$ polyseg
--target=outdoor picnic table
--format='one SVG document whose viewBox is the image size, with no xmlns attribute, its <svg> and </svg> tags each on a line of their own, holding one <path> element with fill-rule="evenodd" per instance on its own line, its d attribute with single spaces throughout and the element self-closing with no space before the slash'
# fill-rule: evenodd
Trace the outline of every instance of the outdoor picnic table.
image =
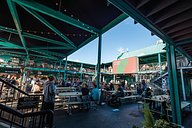
<svg viewBox="0 0 192 128">
<path fill-rule="evenodd" d="M 62 97 L 71 96 L 81 96 L 82 94 L 82 92 L 64 92 L 57 94 Z"/>
<path fill-rule="evenodd" d="M 160 103 L 160 113 L 163 114 L 163 102 L 165 102 L 165 99 L 161 96 L 154 96 L 150 98 L 144 98 L 145 103 L 147 101 L 152 101 L 158 104 Z"/>
</svg>

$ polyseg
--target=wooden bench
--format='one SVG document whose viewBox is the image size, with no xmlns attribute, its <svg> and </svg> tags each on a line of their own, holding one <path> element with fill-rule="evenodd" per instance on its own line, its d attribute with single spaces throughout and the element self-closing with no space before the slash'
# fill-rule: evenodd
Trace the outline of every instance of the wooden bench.
<svg viewBox="0 0 192 128">
<path fill-rule="evenodd" d="M 128 103 L 126 102 L 130 101 L 130 98 L 132 102 L 132 100 L 136 101 L 138 97 L 139 99 L 140 95 L 132 95 L 130 96 L 121 97 L 119 98 L 121 103 Z"/>
<path fill-rule="evenodd" d="M 89 105 L 91 103 L 89 102 L 81 102 L 76 101 L 72 102 L 63 102 L 63 108 L 65 105 L 68 106 L 68 110 L 67 110 L 70 116 L 71 115 L 72 115 L 71 111 L 73 107 L 73 106 L 78 105 L 76 106 L 80 105 L 84 105 L 83 104 Z"/>
</svg>

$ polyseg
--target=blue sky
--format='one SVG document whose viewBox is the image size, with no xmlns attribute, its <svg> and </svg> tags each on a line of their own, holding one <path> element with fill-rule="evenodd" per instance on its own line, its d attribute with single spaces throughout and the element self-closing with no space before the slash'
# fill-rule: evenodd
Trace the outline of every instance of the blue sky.
<svg viewBox="0 0 192 128">
<path fill-rule="evenodd" d="M 155 42 L 160 39 L 156 36 L 151 36 L 151 32 L 144 27 L 138 23 L 139 24 L 134 24 L 134 20 L 131 18 L 127 18 L 127 19 L 117 25 L 105 33 L 102 37 L 102 50 L 101 54 L 102 54 L 101 58 L 101 62 L 103 63 L 110 62 L 116 59 L 119 54 L 119 49 L 122 49 L 132 51 L 149 46 L 155 43 Z M 68 60 L 77 61 L 85 63 L 95 64 L 97 63 L 97 59 L 98 49 L 97 51 L 98 45 L 98 38 L 97 38 L 80 49 L 68 57 Z"/>
</svg>

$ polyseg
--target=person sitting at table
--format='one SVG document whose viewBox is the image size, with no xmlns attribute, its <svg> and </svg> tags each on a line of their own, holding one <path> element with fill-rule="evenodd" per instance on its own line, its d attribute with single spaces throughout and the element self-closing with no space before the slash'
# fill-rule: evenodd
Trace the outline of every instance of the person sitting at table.
<svg viewBox="0 0 192 128">
<path fill-rule="evenodd" d="M 37 82 L 33 85 L 35 86 L 32 86 L 31 92 L 36 93 L 40 93 L 41 91 L 40 90 L 39 83 Z"/>
<path fill-rule="evenodd" d="M 88 102 L 89 100 L 89 91 L 88 86 L 85 82 L 84 84 L 83 82 L 81 91 L 82 93 L 82 101 L 84 102 Z M 87 104 L 83 104 L 83 107 L 87 109 L 89 109 L 89 105 L 86 103 Z"/>
<path fill-rule="evenodd" d="M 123 89 L 119 83 L 116 94 L 118 98 L 119 97 L 124 97 L 124 93 Z"/>
<path fill-rule="evenodd" d="M 114 87 L 113 81 L 112 83 L 111 81 L 109 85 L 110 89 L 111 90 L 115 90 Z"/>
<path fill-rule="evenodd" d="M 110 89 L 110 88 L 106 82 L 104 85 L 104 88 L 103 89 L 107 91 L 111 90 Z"/>
<path fill-rule="evenodd" d="M 152 96 L 152 90 L 148 87 L 145 91 L 145 98 L 151 98 Z M 154 106 L 154 102 L 150 100 L 146 100 L 146 103 L 149 104 L 149 109 L 153 108 L 152 107 L 152 103 Z"/>
</svg>

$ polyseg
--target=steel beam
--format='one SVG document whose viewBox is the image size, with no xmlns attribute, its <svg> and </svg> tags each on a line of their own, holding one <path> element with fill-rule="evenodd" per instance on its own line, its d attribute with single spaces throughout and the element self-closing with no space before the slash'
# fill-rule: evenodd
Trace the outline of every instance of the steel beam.
<svg viewBox="0 0 192 128">
<path fill-rule="evenodd" d="M 85 41 L 76 48 L 78 49 L 74 49 L 70 52 L 65 55 L 68 56 L 73 53 L 77 50 L 79 49 L 91 41 L 98 37 L 98 35 L 94 35 L 92 36 Z"/>
<path fill-rule="evenodd" d="M 67 61 L 68 61 L 66 56 L 65 62 L 64 73 L 64 79 L 63 77 L 64 81 L 65 82 L 66 82 L 66 78 L 67 68 Z"/>
<path fill-rule="evenodd" d="M 128 18 L 128 15 L 124 13 L 122 14 L 116 18 L 108 24 L 103 28 L 101 30 L 102 35 L 104 33 L 110 29 L 118 24 L 127 18 Z"/>
<path fill-rule="evenodd" d="M 5 52 L 2 54 L 0 52 L 0 56 L 3 55 L 16 57 L 23 58 L 24 56 L 11 53 Z"/>
<path fill-rule="evenodd" d="M 171 38 L 166 35 L 166 34 L 161 31 L 156 27 L 147 19 L 142 15 L 137 12 L 133 7 L 129 5 L 123 0 L 108 0 L 108 1 L 123 12 L 135 19 L 137 21 L 152 32 L 153 33 L 158 36 L 165 41 L 170 42 L 172 42 Z"/>
<path fill-rule="evenodd" d="M 162 75 L 162 70 L 161 59 L 161 55 L 162 54 L 158 53 L 158 60 L 159 66 L 160 70 L 159 68 L 160 72 L 160 75 Z"/>
<path fill-rule="evenodd" d="M 186 97 L 185 90 L 184 80 L 183 69 L 181 67 L 180 71 L 181 79 L 182 88 L 183 96 L 183 100 L 186 101 Z"/>
<path fill-rule="evenodd" d="M 38 55 L 36 54 L 30 54 L 30 56 L 34 56 L 37 57 L 50 59 L 54 60 L 58 60 L 58 58 L 49 56 Z M 35 52 L 35 51 L 34 50 L 34 52 Z"/>
<path fill-rule="evenodd" d="M 98 29 L 84 23 L 68 16 L 58 11 L 52 9 L 43 5 L 38 3 L 39 2 L 32 1 L 16 0 L 12 0 L 15 2 L 26 7 L 42 13 L 49 16 L 59 20 L 67 23 L 74 26 L 82 29 L 92 33 L 97 34 L 101 32 Z"/>
<path fill-rule="evenodd" d="M 51 58 L 57 60 L 59 59 L 55 57 L 50 55 L 50 54 L 37 50 L 38 51 L 34 50 L 29 50 L 32 51 L 46 56 L 46 58 Z M 32 55 L 34 56 L 34 54 L 29 54 Z M 42 57 L 44 57 L 43 55 Z"/>
<path fill-rule="evenodd" d="M 45 49 L 45 50 L 50 49 L 54 49 L 52 50 L 56 49 L 54 50 L 60 50 L 71 49 L 73 48 L 65 47 L 56 47 L 52 46 L 54 47 L 37 47 L 27 48 L 30 50 Z"/>
<path fill-rule="evenodd" d="M 192 38 L 190 39 L 183 40 L 181 41 L 175 42 L 176 46 L 180 46 L 192 43 Z"/>
<path fill-rule="evenodd" d="M 192 60 L 192 57 L 186 53 L 186 52 L 181 49 L 182 48 L 177 47 L 177 49 L 176 50 L 181 54 L 188 58 L 190 60 Z"/>
<path fill-rule="evenodd" d="M 180 126 L 182 122 L 181 119 L 181 103 L 179 93 L 179 88 L 177 76 L 179 75 L 177 75 L 177 71 L 176 68 L 177 70 L 175 55 L 175 49 L 173 45 L 169 45 L 167 42 L 166 49 L 167 58 L 168 66 L 168 71 L 169 85 L 170 91 L 171 103 L 173 122 L 179 124 Z"/>
<path fill-rule="evenodd" d="M 83 69 L 83 63 L 81 63 L 80 72 L 80 81 L 83 82 L 83 71 L 82 73 Z"/>
<path fill-rule="evenodd" d="M 61 32 L 46 20 L 44 18 L 34 11 L 30 9 L 26 8 L 26 7 L 21 5 L 21 7 L 22 7 L 28 12 L 36 18 L 45 25 L 49 28 L 59 36 L 69 43 L 69 44 L 75 48 L 76 48 L 76 47 L 72 41 L 68 38 Z"/>
<path fill-rule="evenodd" d="M 62 46 L 69 47 L 67 48 L 72 48 L 70 44 L 66 44 L 66 43 L 55 40 L 40 36 L 32 34 L 26 32 L 22 32 L 22 34 L 25 38 L 26 37 L 38 40 L 50 43 L 55 44 Z M 7 32 L 13 33 L 18 35 L 18 32 L 14 29 L 9 28 L 2 26 L 0 26 L 0 30 Z"/>
<path fill-rule="evenodd" d="M 65 54 L 62 54 L 57 52 L 47 51 L 47 50 L 40 50 L 40 49 L 35 50 L 35 51 L 38 51 L 42 53 L 44 53 L 49 55 L 60 56 L 60 57 L 65 57 L 66 55 Z M 34 50 L 33 51 L 34 51 Z"/>
<path fill-rule="evenodd" d="M 102 43 L 102 36 L 100 33 L 98 41 L 98 54 L 97 67 L 97 79 L 96 80 L 97 88 L 100 88 L 100 76 L 101 72 L 100 74 L 101 59 L 101 55 L 102 45 L 101 47 Z"/>
<path fill-rule="evenodd" d="M 0 46 L 1 45 L 13 48 L 24 49 L 24 48 L 11 41 L 8 40 L 0 37 L 0 40 L 4 42 L 0 42 Z"/>
<path fill-rule="evenodd" d="M 16 27 L 21 41 L 23 46 L 24 47 L 27 54 L 28 57 L 28 53 L 25 40 L 22 34 L 22 30 L 18 15 L 14 1 L 13 3 L 12 0 L 7 0 L 7 3 L 12 16 Z"/>
<path fill-rule="evenodd" d="M 25 55 L 26 57 L 26 53 L 23 53 L 14 51 L 4 50 L 0 50 L 2 52 L 7 52 L 15 54 Z"/>
</svg>

